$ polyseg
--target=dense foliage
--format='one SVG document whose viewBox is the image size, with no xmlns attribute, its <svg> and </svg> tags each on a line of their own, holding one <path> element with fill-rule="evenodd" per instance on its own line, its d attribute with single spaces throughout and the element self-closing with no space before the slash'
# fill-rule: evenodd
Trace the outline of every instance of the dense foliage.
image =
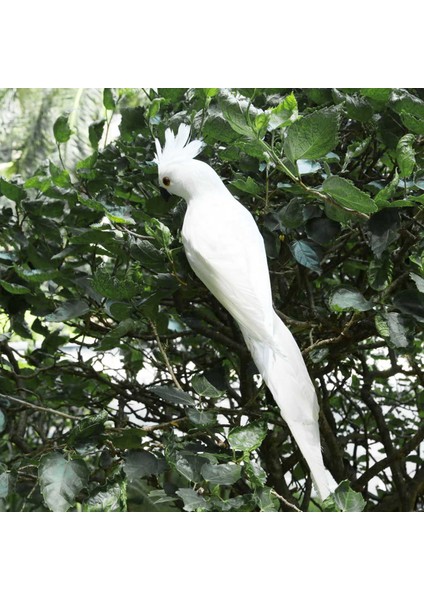
<svg viewBox="0 0 424 600">
<path fill-rule="evenodd" d="M 27 131 L 36 126 L 29 116 L 17 132 L 2 100 L 19 102 L 19 90 L 0 94 L 4 170 L 0 185 L 0 506 L 5 510 L 159 511 L 422 510 L 424 498 L 423 438 L 424 202 L 424 94 L 422 90 L 379 89 L 173 89 L 151 91 L 107 89 L 84 93 L 96 107 L 96 121 L 78 120 L 65 113 L 53 119 L 42 101 L 35 116 L 45 142 Z M 163 138 L 165 127 L 176 129 L 181 121 L 192 124 L 193 137 L 202 136 L 207 144 L 200 158 L 208 162 L 255 217 L 265 239 L 276 309 L 295 335 L 317 387 L 321 409 L 320 422 L 325 463 L 341 485 L 335 498 L 322 504 L 314 497 L 308 470 L 268 390 L 262 385 L 235 323 L 190 271 L 179 237 L 186 204 L 176 198 L 167 203 L 159 195 L 153 137 Z M 91 150 L 76 162 L 65 150 L 79 135 L 91 144 Z M 120 116 L 119 135 L 109 142 L 110 123 Z"/>
</svg>

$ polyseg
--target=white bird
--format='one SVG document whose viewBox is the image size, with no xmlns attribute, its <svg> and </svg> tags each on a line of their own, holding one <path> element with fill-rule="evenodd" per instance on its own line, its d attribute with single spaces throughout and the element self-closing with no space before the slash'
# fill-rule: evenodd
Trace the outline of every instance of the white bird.
<svg viewBox="0 0 424 600">
<path fill-rule="evenodd" d="M 270 280 L 263 238 L 252 215 L 228 190 L 216 172 L 208 164 L 195 159 L 205 145 L 200 139 L 189 142 L 190 130 L 189 125 L 181 124 L 176 137 L 170 129 L 166 129 L 164 148 L 155 138 L 156 150 L 155 161 L 158 166 L 160 188 L 185 199 L 187 207 L 182 230 L 182 239 L 188 261 L 196 275 L 236 320 L 257 367 L 280 409 L 283 418 L 287 424 L 310 469 L 315 487 L 321 499 L 325 499 L 338 485 L 324 466 L 321 451 L 318 421 L 319 408 L 314 387 L 295 339 L 273 309 Z"/>
</svg>

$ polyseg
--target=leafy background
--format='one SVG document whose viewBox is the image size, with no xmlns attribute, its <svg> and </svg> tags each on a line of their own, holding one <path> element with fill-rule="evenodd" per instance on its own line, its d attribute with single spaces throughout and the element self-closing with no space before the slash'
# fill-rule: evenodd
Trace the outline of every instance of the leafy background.
<svg viewBox="0 0 424 600">
<path fill-rule="evenodd" d="M 410 511 L 423 509 L 424 475 L 422 452 L 424 403 L 422 350 L 424 313 L 423 163 L 424 95 L 420 89 L 172 89 L 120 89 L 8 89 L 0 91 L 0 280 L 0 508 L 9 511 L 357 511 Z M 153 139 L 182 122 L 192 124 L 193 137 L 202 136 L 207 144 L 202 156 L 220 175 L 234 195 L 252 212 L 265 239 L 276 307 L 298 341 L 316 385 L 321 409 L 320 422 L 325 462 L 341 486 L 333 499 L 320 504 L 314 496 L 308 470 L 268 391 L 263 387 L 235 323 L 190 271 L 179 238 L 186 205 L 177 198 L 167 203 L 159 196 Z"/>
</svg>

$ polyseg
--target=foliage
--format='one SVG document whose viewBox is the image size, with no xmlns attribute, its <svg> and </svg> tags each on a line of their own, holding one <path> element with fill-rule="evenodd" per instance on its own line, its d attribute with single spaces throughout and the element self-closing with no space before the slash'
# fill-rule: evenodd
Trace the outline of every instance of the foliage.
<svg viewBox="0 0 424 600">
<path fill-rule="evenodd" d="M 423 510 L 424 470 L 420 448 L 423 438 L 424 208 L 424 96 L 422 90 L 380 89 L 173 89 L 148 90 L 84 90 L 79 97 L 93 98 L 92 109 L 78 119 L 62 98 L 70 91 L 3 91 L 0 95 L 0 118 L 8 133 L 1 160 L 8 165 L 0 182 L 0 325 L 0 507 L 9 511 L 77 510 L 86 511 L 250 511 L 331 510 L 402 511 Z M 256 218 L 266 245 L 276 307 L 296 337 L 317 387 L 325 463 L 341 485 L 332 499 L 321 504 L 314 496 L 309 472 L 272 398 L 257 377 L 254 364 L 233 321 L 190 271 L 179 238 L 186 205 L 176 198 L 167 203 L 159 195 L 153 140 L 183 121 L 192 124 L 193 136 L 203 136 L 207 144 L 200 159 L 207 161 Z M 32 94 L 34 109 L 26 112 L 22 128 L 11 128 L 11 98 L 24 97 L 27 108 Z M 113 119 L 120 119 L 119 134 L 112 142 L 106 133 Z M 69 150 L 77 138 L 85 140 L 77 155 Z M 19 147 L 19 161 L 5 150 Z"/>
</svg>

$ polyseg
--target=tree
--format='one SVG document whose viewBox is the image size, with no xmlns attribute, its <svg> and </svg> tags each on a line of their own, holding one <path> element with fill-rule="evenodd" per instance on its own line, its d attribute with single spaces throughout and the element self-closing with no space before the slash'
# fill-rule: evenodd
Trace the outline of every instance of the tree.
<svg viewBox="0 0 424 600">
<path fill-rule="evenodd" d="M 422 510 L 424 496 L 423 427 L 424 217 L 424 95 L 421 89 L 178 89 L 86 91 L 84 95 L 104 101 L 93 123 L 62 114 L 41 134 L 58 149 L 19 169 L 3 149 L 2 162 L 15 165 L 0 181 L 1 364 L 0 371 L 0 505 L 5 510 L 281 511 L 336 510 L 399 511 Z M 297 339 L 317 389 L 321 409 L 320 424 L 326 464 L 341 485 L 335 498 L 322 504 L 314 498 L 308 470 L 269 393 L 257 376 L 254 365 L 234 322 L 190 271 L 179 236 L 186 205 L 177 198 L 168 203 L 159 196 L 153 139 L 183 121 L 192 124 L 193 136 L 202 136 L 207 144 L 202 156 L 256 218 L 265 240 L 276 308 Z M 76 136 L 89 140 L 92 150 L 77 162 L 65 150 Z M 111 143 L 106 131 L 115 116 L 120 115 L 119 135 Z M 2 120 L 9 123 L 2 103 Z"/>
</svg>

